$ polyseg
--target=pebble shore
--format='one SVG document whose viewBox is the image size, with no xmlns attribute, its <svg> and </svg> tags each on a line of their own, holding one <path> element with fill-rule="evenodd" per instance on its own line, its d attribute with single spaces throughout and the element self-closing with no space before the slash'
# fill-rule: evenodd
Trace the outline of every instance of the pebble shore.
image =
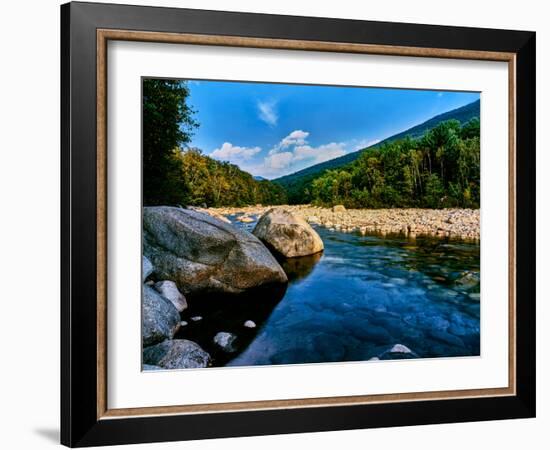
<svg viewBox="0 0 550 450">
<path fill-rule="evenodd" d="M 341 205 L 330 208 L 326 208 L 309 205 L 281 205 L 279 206 L 303 217 L 307 222 L 342 232 L 359 232 L 363 234 L 404 234 L 411 238 L 422 235 L 478 241 L 480 237 L 480 217 L 479 210 L 464 209 L 346 209 Z M 224 217 L 230 215 L 238 215 L 237 220 L 245 222 L 254 220 L 250 216 L 259 216 L 273 207 L 257 205 L 255 206 L 210 208 L 203 210 L 213 216 Z"/>
</svg>

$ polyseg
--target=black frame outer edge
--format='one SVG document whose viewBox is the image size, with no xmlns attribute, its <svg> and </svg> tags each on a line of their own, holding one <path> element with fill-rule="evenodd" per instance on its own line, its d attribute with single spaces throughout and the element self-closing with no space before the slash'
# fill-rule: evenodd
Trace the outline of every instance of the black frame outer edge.
<svg viewBox="0 0 550 450">
<path fill-rule="evenodd" d="M 70 294 L 69 290 L 70 282 L 70 214 L 69 198 L 70 186 L 70 88 L 70 21 L 69 8 L 63 7 L 61 11 L 61 40 L 60 45 L 61 63 L 60 110 L 61 114 L 60 129 L 61 154 L 60 165 L 61 183 L 60 187 L 61 197 L 61 215 L 60 219 L 61 229 L 60 269 L 61 303 L 60 333 L 61 341 L 60 377 L 61 407 L 61 442 L 66 444 L 71 442 L 70 428 L 71 430 L 70 385 L 71 372 L 70 367 Z"/>
<path fill-rule="evenodd" d="M 535 33 L 530 32 L 318 18 L 87 3 L 78 2 L 61 5 L 61 432 L 61 443 L 70 447 L 305 432 L 534 417 L 535 409 Z M 96 420 L 96 267 L 96 28 L 103 28 L 293 39 L 510 52 L 517 53 L 517 156 L 517 396 L 480 398 L 255 411 L 127 418 Z"/>
</svg>

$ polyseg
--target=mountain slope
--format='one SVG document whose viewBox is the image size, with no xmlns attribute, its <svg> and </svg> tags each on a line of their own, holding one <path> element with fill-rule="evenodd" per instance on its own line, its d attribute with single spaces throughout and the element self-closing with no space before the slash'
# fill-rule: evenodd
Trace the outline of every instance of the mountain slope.
<svg viewBox="0 0 550 450">
<path fill-rule="evenodd" d="M 407 137 L 416 138 L 422 137 L 425 133 L 442 122 L 454 119 L 463 124 L 474 118 L 479 118 L 480 114 L 480 100 L 471 103 L 456 109 L 437 115 L 422 123 L 404 131 L 387 138 L 380 142 L 364 149 L 318 164 L 309 167 L 288 175 L 272 180 L 284 187 L 288 194 L 288 199 L 290 203 L 300 202 L 304 197 L 304 191 L 313 179 L 318 177 L 328 170 L 337 168 L 348 164 L 354 161 L 365 151 L 369 149 L 378 147 L 383 144 Z"/>
</svg>

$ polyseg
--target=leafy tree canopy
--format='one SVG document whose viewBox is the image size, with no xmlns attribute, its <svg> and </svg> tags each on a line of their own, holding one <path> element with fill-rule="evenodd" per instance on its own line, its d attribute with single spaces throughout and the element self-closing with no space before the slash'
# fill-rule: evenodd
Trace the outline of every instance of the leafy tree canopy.
<svg viewBox="0 0 550 450">
<path fill-rule="evenodd" d="M 185 146 L 190 142 L 193 130 L 199 125 L 193 118 L 193 111 L 188 104 L 189 90 L 185 82 L 176 80 L 144 79 L 143 84 L 143 198 L 145 205 L 173 204 L 178 200 L 180 191 L 183 187 L 179 174 L 180 165 L 174 155 L 174 150 Z"/>
<path fill-rule="evenodd" d="M 362 208 L 407 207 L 427 207 L 431 208 L 454 207 L 479 208 L 480 157 L 479 121 L 476 117 L 462 126 L 457 120 L 451 120 L 440 123 L 419 139 L 408 138 L 387 143 L 378 148 L 367 150 L 354 162 L 339 169 L 326 171 L 323 175 L 313 180 L 307 192 L 312 202 L 321 205 L 343 204 L 349 207 Z"/>
</svg>

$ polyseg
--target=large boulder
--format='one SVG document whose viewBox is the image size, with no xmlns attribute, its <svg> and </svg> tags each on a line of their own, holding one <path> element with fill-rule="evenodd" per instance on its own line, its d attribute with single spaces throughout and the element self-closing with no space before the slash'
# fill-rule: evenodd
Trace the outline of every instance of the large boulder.
<svg viewBox="0 0 550 450">
<path fill-rule="evenodd" d="M 171 339 L 179 328 L 181 319 L 177 310 L 172 303 L 161 295 L 151 287 L 144 285 L 142 299 L 142 341 L 144 347 L 158 343 L 166 339 Z"/>
<path fill-rule="evenodd" d="M 311 255 L 322 251 L 324 248 L 323 242 L 315 230 L 302 218 L 295 215 L 291 212 L 281 208 L 276 208 L 268 211 L 261 217 L 252 233 L 277 252 L 287 258 Z"/>
<path fill-rule="evenodd" d="M 286 274 L 276 260 L 261 242 L 256 237 L 244 230 L 239 229 L 201 212 L 172 207 L 160 206 L 158 207 L 145 207 L 143 213 L 143 252 L 154 264 L 156 278 L 173 280 L 185 295 L 209 292 L 240 293 L 248 289 L 271 283 L 287 283 Z"/>
<path fill-rule="evenodd" d="M 208 366 L 211 361 L 210 355 L 206 352 L 197 344 L 191 341 L 183 339 L 178 339 L 174 340 L 167 340 L 162 343 L 143 349 L 143 364 L 148 365 L 157 366 L 166 369 L 203 368 Z"/>
<path fill-rule="evenodd" d="M 166 280 L 155 283 L 154 288 L 156 290 L 164 297 L 170 301 L 180 313 L 188 307 L 185 297 L 181 294 L 176 285 L 173 281 Z"/>
</svg>

